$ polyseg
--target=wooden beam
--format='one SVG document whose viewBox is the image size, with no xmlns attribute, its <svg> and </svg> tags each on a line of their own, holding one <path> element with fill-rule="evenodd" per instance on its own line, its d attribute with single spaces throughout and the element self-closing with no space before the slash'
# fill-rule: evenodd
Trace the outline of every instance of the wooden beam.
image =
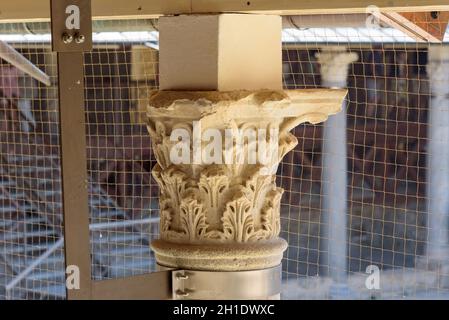
<svg viewBox="0 0 449 320">
<path fill-rule="evenodd" d="M 369 6 L 376 6 L 383 11 L 411 12 L 418 11 L 442 11 L 449 8 L 449 2 L 446 0 L 383 0 L 340 0 L 336 1 L 318 0 L 280 0 L 276 1 L 270 0 L 192 0 L 192 8 L 193 12 L 253 12 L 268 13 L 284 15 L 325 14 L 333 14 L 338 13 L 342 14 L 353 13 L 366 13 Z"/>
<path fill-rule="evenodd" d="M 92 0 L 92 8 L 93 16 L 97 19 L 112 19 L 137 17 L 144 18 L 154 18 L 162 15 L 186 13 L 237 12 L 244 12 L 289 15 L 351 13 L 365 13 L 368 6 L 375 5 L 383 11 L 396 12 L 414 12 L 449 11 L 449 2 L 445 0 L 341 0 L 337 1 L 319 0 L 281 0 L 277 1 L 269 0 L 148 0 Z M 0 21 L 4 22 L 21 21 L 49 21 L 49 0 L 0 0 Z"/>
<path fill-rule="evenodd" d="M 108 19 L 131 18 L 135 17 L 144 18 L 155 18 L 161 15 L 170 14 L 189 13 L 191 9 L 191 0 L 124 0 L 92 0 L 92 14 L 95 19 Z M 0 0 L 0 22 L 50 21 L 50 0 Z"/>
<path fill-rule="evenodd" d="M 436 12 L 432 13 L 428 12 L 410 12 L 394 13 L 403 19 L 405 25 L 413 29 L 418 34 L 426 39 L 431 42 L 443 42 L 445 34 L 448 25 L 449 19 L 449 11 L 444 11 L 442 12 Z"/>
<path fill-rule="evenodd" d="M 373 13 L 380 20 L 394 28 L 400 30 L 417 41 L 420 42 L 425 42 L 440 43 L 443 41 L 449 20 L 449 11 L 444 11 L 442 12 L 383 12 Z"/>
</svg>

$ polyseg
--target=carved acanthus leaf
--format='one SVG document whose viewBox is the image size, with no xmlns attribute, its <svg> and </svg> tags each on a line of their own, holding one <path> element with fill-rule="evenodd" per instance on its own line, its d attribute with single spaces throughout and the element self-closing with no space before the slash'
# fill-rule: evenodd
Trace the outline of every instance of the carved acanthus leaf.
<svg viewBox="0 0 449 320">
<path fill-rule="evenodd" d="M 257 214 L 263 205 L 265 200 L 265 196 L 267 192 L 275 188 L 274 178 L 272 175 L 268 175 L 262 174 L 263 167 L 257 166 L 253 170 L 249 177 L 245 182 L 243 187 L 241 188 L 246 197 L 250 200 L 252 209 L 255 215 Z"/>
<path fill-rule="evenodd" d="M 262 228 L 265 238 L 270 239 L 275 238 L 279 235 L 280 231 L 280 216 L 279 214 L 282 195 L 284 190 L 281 188 L 276 188 L 276 190 L 269 192 L 266 199 L 265 204 L 262 210 L 261 219 Z"/>
<path fill-rule="evenodd" d="M 223 224 L 223 231 L 226 239 L 232 240 L 238 242 L 246 242 L 251 239 L 254 235 L 255 231 L 254 226 L 254 220 L 252 214 L 251 206 L 251 202 L 242 194 L 235 199 L 226 204 L 226 208 L 224 212 L 222 220 Z"/>
<path fill-rule="evenodd" d="M 161 195 L 159 203 L 160 207 L 160 230 L 162 234 L 170 230 L 170 226 L 172 221 L 172 212 L 170 204 L 171 200 L 165 196 Z"/>
<path fill-rule="evenodd" d="M 179 170 L 174 166 L 170 166 L 167 170 L 162 170 L 160 174 L 160 178 L 161 182 L 160 181 L 161 192 L 171 198 L 174 205 L 179 208 L 180 203 L 187 191 L 188 187 L 188 179 L 187 175 L 183 172 Z"/>
<path fill-rule="evenodd" d="M 199 189 L 200 193 L 205 200 L 208 207 L 216 209 L 219 207 L 221 198 L 224 193 L 225 193 L 229 186 L 229 178 L 224 167 L 212 166 L 207 168 L 200 174 L 200 178 L 198 184 Z"/>
<path fill-rule="evenodd" d="M 183 232 L 186 236 L 188 240 L 193 241 L 201 239 L 204 237 L 207 228 L 206 217 L 203 206 L 199 201 L 192 196 L 190 196 L 182 200 L 180 207 L 181 228 Z"/>
<path fill-rule="evenodd" d="M 150 123 L 146 126 L 149 132 L 152 139 L 153 152 L 154 152 L 156 159 L 158 163 L 162 168 L 166 168 L 170 165 L 170 161 L 169 156 L 172 143 L 169 138 L 166 127 L 163 123 L 159 121 L 155 121 L 154 123 Z"/>
</svg>

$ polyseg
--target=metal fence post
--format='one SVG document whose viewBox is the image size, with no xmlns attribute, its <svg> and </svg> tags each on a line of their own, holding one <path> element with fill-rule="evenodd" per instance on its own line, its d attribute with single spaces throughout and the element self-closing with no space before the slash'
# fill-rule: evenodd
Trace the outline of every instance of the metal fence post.
<svg viewBox="0 0 449 320">
<path fill-rule="evenodd" d="M 53 51 L 57 51 L 58 63 L 59 121 L 61 165 L 62 193 L 64 224 L 65 252 L 65 260 L 66 266 L 76 266 L 79 271 L 79 288 L 67 288 L 67 299 L 91 299 L 91 264 L 89 222 L 88 187 L 86 149 L 86 137 L 84 99 L 84 63 L 83 52 L 91 50 L 92 46 L 92 33 L 91 0 L 51 0 L 52 45 Z"/>
</svg>

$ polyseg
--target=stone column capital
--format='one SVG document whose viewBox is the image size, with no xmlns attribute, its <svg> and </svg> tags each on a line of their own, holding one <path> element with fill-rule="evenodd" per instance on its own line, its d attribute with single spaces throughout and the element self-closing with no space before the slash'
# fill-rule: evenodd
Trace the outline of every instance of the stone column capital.
<svg viewBox="0 0 449 320">
<path fill-rule="evenodd" d="M 280 226 L 280 203 L 283 190 L 277 187 L 275 180 L 278 166 L 284 155 L 296 146 L 298 139 L 289 131 L 299 124 L 305 122 L 317 123 L 326 120 L 328 116 L 340 111 L 347 90 L 318 89 L 314 90 L 266 90 L 221 92 L 215 91 L 157 91 L 149 98 L 147 128 L 151 136 L 157 164 L 153 169 L 153 175 L 160 187 L 160 239 L 152 243 L 158 263 L 167 267 L 207 270 L 236 271 L 270 268 L 280 264 L 283 252 L 287 246 L 285 240 L 279 238 Z M 213 154 L 213 162 L 206 161 L 202 152 L 196 157 L 199 148 L 209 155 Z M 189 155 L 182 161 L 174 160 L 173 155 L 179 156 L 181 151 Z M 251 159 L 251 151 L 260 152 L 265 149 L 264 160 L 259 155 Z"/>
<path fill-rule="evenodd" d="M 330 85 L 341 87 L 345 87 L 347 82 L 348 70 L 349 64 L 350 64 L 358 60 L 358 54 L 353 52 L 347 52 L 345 47 L 333 46 L 328 47 L 324 47 L 316 56 L 321 67 L 321 74 L 322 82 L 325 86 Z"/>
<path fill-rule="evenodd" d="M 431 90 L 433 95 L 438 96 L 443 96 L 449 94 L 449 47 L 443 46 L 430 46 L 428 53 L 428 60 L 427 71 L 429 78 Z"/>
</svg>

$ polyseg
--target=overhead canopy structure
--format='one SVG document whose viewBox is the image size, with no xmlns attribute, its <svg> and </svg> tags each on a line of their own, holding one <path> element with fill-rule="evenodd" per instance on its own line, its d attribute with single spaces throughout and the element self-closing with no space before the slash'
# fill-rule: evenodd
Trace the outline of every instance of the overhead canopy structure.
<svg viewBox="0 0 449 320">
<path fill-rule="evenodd" d="M 385 42 L 446 42 L 448 38 L 446 33 L 449 17 L 449 3 L 445 0 L 398 0 L 358 1 L 350 0 L 331 2 L 321 0 L 313 1 L 297 1 L 289 0 L 278 2 L 264 0 L 242 1 L 198 0 L 176 0 L 172 1 L 158 0 L 153 1 L 133 0 L 126 1 L 114 0 L 91 0 L 94 21 L 92 30 L 99 32 L 107 30 L 117 32 L 117 34 L 97 34 L 97 42 L 112 42 L 116 39 L 132 42 L 134 34 L 126 34 L 126 32 L 153 31 L 158 28 L 144 19 L 158 17 L 162 15 L 205 13 L 242 12 L 284 15 L 283 28 L 294 28 L 294 31 L 284 33 L 284 42 L 379 42 L 378 38 Z M 49 0 L 20 0 L 20 6 L 16 1 L 4 0 L 0 5 L 0 22 L 13 22 L 13 33 L 26 35 L 24 40 L 39 42 L 49 42 Z M 139 19 L 140 23 L 120 25 L 114 19 Z M 391 29 L 379 28 L 370 28 L 368 16 L 375 17 L 377 25 L 387 26 Z M 0 27 L 0 34 L 8 34 L 12 31 Z M 35 28 L 30 22 L 40 22 Z M 144 25 L 145 29 L 137 30 Z M 10 40 L 2 37 L 6 41 Z"/>
<path fill-rule="evenodd" d="M 288 15 L 321 14 L 350 13 L 366 13 L 369 6 L 375 6 L 384 12 L 412 12 L 449 11 L 449 4 L 447 0 L 347 0 L 335 1 L 319 0 L 309 1 L 286 0 L 282 1 L 262 0 L 224 0 L 154 0 L 150 1 L 140 0 L 92 0 L 92 11 L 94 19 L 104 19 L 134 17 L 155 17 L 172 14 L 211 13 L 240 12 Z M 50 21 L 50 0 L 2 0 L 0 4 L 0 21 Z"/>
</svg>

